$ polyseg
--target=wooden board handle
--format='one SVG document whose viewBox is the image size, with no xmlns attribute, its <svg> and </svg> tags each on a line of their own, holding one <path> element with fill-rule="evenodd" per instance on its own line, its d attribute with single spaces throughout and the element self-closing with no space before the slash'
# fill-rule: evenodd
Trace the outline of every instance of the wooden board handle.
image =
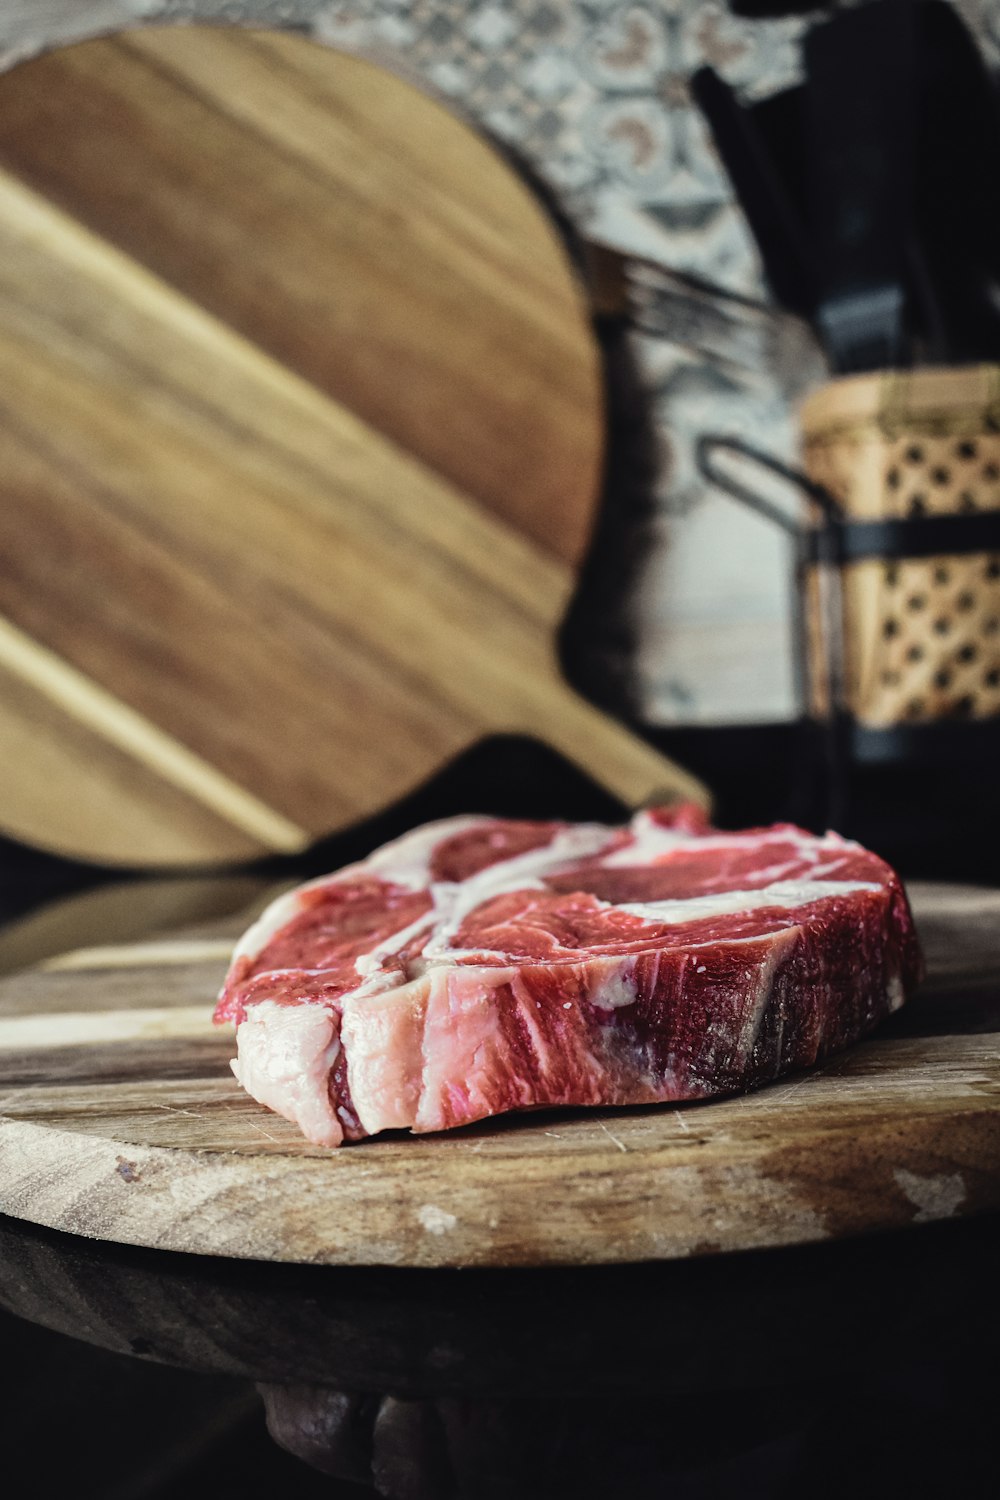
<svg viewBox="0 0 1000 1500">
<path fill-rule="evenodd" d="M 709 810 L 713 801 L 709 789 L 699 779 L 643 740 L 639 735 L 575 693 L 555 673 L 555 668 L 545 696 L 539 702 L 532 732 L 590 774 L 631 808 L 661 802 L 689 801 Z"/>
</svg>

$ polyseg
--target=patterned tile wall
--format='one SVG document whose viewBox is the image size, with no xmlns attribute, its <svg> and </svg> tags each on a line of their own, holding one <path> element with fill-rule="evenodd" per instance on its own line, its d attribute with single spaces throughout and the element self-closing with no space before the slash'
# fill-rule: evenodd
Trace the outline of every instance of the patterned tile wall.
<svg viewBox="0 0 1000 1500">
<path fill-rule="evenodd" d="M 706 60 L 749 97 L 768 94 L 796 80 L 801 20 L 750 22 L 732 16 L 720 0 L 670 0 L 635 5 L 612 0 L 122 0 L 0 0 L 0 61 L 9 64 L 49 44 L 77 39 L 120 25 L 195 19 L 301 27 L 328 44 L 389 60 L 456 101 L 528 158 L 559 192 L 579 225 L 600 238 L 750 297 L 766 299 L 757 256 L 687 87 L 690 73 Z M 638 669 L 645 715 L 651 722 L 716 723 L 787 719 L 794 714 L 788 634 L 788 562 L 780 536 L 699 485 L 691 457 L 691 439 L 698 431 L 727 429 L 789 458 L 795 451 L 794 402 L 804 386 L 823 377 L 818 355 L 799 344 L 787 351 L 778 324 L 756 362 L 719 360 L 695 345 L 648 337 L 637 341 L 645 377 L 657 404 L 665 451 L 660 513 L 648 536 L 638 598 L 641 625 Z M 965 0 L 959 5 L 995 65 L 1000 61 L 1000 9 L 995 0 Z"/>
<path fill-rule="evenodd" d="M 361 49 L 377 43 L 397 48 L 442 91 L 459 99 L 491 129 L 529 157 L 560 192 L 579 221 L 619 243 L 750 292 L 759 286 L 758 268 L 724 176 L 688 96 L 687 77 L 704 59 L 713 61 L 738 83 L 782 84 L 795 77 L 797 23 L 773 22 L 754 27 L 731 17 L 721 4 L 692 4 L 690 0 L 668 0 L 661 6 L 622 5 L 603 0 L 410 0 L 334 0 L 317 13 L 316 34 L 332 42 Z"/>
</svg>

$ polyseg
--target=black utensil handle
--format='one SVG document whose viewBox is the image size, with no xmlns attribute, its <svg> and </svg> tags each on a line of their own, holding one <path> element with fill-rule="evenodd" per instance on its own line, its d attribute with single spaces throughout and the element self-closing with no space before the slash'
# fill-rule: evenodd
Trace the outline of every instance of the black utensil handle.
<svg viewBox="0 0 1000 1500">
<path fill-rule="evenodd" d="M 707 482 L 779 527 L 800 542 L 816 529 L 794 518 L 744 484 L 739 478 L 716 464 L 714 455 L 726 453 L 760 467 L 786 482 L 815 503 L 828 523 L 839 521 L 841 513 L 838 503 L 825 487 L 812 480 L 803 472 L 788 465 L 735 436 L 704 434 L 696 440 L 696 459 L 700 472 Z"/>
<path fill-rule="evenodd" d="M 802 91 L 796 88 L 772 99 L 762 117 L 761 106 L 743 107 L 734 90 L 707 65 L 695 72 L 690 81 L 691 94 L 705 119 L 759 249 L 768 281 L 777 300 L 785 307 L 806 317 L 813 311 L 817 290 L 813 248 L 800 204 L 793 197 L 784 162 L 779 159 L 777 139 L 770 139 L 763 125 L 777 107 L 785 115 L 799 111 Z M 787 118 L 781 121 L 786 127 L 791 123 Z"/>
<path fill-rule="evenodd" d="M 916 108 L 914 6 L 894 0 L 883 1 L 839 14 L 808 32 L 802 48 L 806 71 L 805 122 L 811 200 L 809 219 L 816 237 L 819 260 L 818 326 L 833 368 L 842 372 L 894 367 L 911 361 L 906 284 L 906 245 L 913 219 Z"/>
</svg>

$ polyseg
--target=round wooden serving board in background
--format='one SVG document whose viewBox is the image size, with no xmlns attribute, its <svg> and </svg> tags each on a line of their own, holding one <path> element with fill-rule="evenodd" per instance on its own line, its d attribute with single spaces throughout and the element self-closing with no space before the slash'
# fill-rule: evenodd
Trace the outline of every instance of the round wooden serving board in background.
<svg viewBox="0 0 1000 1500">
<path fill-rule="evenodd" d="M 703 797 L 699 785 L 567 689 L 554 664 L 554 641 L 597 505 L 604 435 L 600 361 L 581 287 L 545 208 L 484 138 L 418 90 L 374 66 L 290 34 L 173 26 L 86 42 L 18 66 L 0 79 L 0 542 L 0 830 L 64 854 L 124 865 L 204 865 L 300 848 L 395 801 L 467 746 L 496 731 L 527 731 L 569 757 L 631 804 L 663 790 Z"/>
<path fill-rule="evenodd" d="M 238 923 L 116 948 L 82 950 L 0 983 L 0 1212 L 105 1240 L 230 1257 L 353 1265 L 486 1266 L 611 1263 L 812 1241 L 1000 1208 L 1000 892 L 919 885 L 911 892 L 931 971 L 923 993 L 875 1036 L 812 1071 L 787 1078 L 752 1095 L 711 1104 L 508 1117 L 442 1136 L 379 1138 L 331 1152 L 311 1147 L 284 1121 L 251 1102 L 228 1073 L 233 1036 L 210 1027 L 210 1009 Z"/>
</svg>

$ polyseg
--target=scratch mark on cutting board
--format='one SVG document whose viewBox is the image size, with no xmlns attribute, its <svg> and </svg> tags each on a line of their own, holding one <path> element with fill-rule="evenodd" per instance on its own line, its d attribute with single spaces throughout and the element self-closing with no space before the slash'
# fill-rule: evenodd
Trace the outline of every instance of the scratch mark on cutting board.
<svg viewBox="0 0 1000 1500">
<path fill-rule="evenodd" d="M 907 1198 L 918 1210 L 914 1215 L 914 1222 L 925 1222 L 954 1216 L 968 1194 L 961 1174 L 916 1174 L 900 1167 L 894 1171 L 894 1179 Z"/>
<path fill-rule="evenodd" d="M 433 1204 L 424 1204 L 417 1211 L 417 1217 L 422 1226 L 432 1234 L 441 1235 L 454 1228 L 458 1221 L 456 1216 Z"/>
</svg>

